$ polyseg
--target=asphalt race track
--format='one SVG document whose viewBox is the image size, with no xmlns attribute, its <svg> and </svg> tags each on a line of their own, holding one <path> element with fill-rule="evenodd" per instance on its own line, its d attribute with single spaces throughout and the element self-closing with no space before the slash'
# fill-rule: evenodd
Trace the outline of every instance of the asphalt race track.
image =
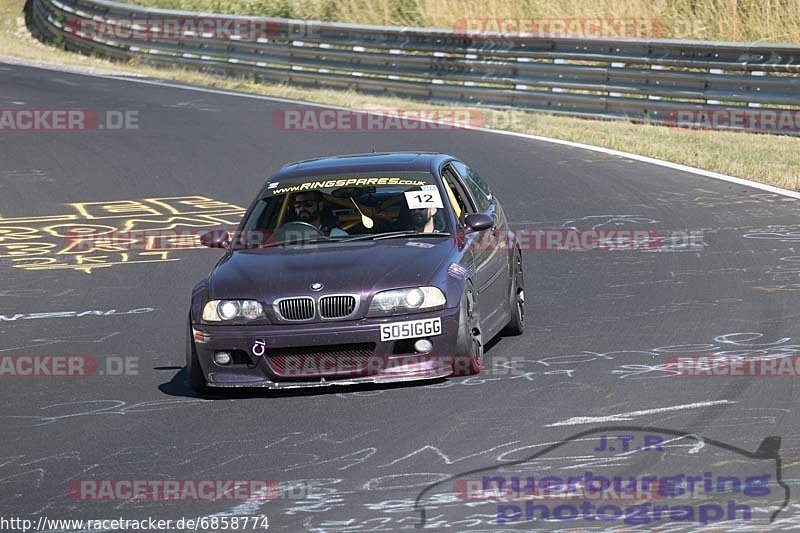
<svg viewBox="0 0 800 533">
<path fill-rule="evenodd" d="M 82 109 L 138 112 L 138 129 L 75 131 L 0 131 L 0 355 L 82 355 L 99 362 L 97 375 L 82 377 L 0 377 L 0 516 L 34 519 L 172 519 L 220 516 L 268 516 L 270 530 L 330 532 L 393 531 L 422 525 L 436 531 L 571 530 L 637 530 L 619 520 L 497 521 L 498 502 L 465 501 L 452 495 L 453 480 L 475 478 L 471 470 L 502 468 L 530 458 L 526 472 L 560 474 L 617 470 L 735 473 L 774 467 L 776 457 L 791 498 L 770 525 L 712 523 L 707 525 L 740 530 L 795 529 L 800 521 L 797 504 L 800 443 L 797 377 L 676 376 L 665 370 L 668 356 L 678 353 L 794 356 L 799 353 L 800 241 L 797 199 L 609 155 L 527 139 L 468 130 L 337 132 L 282 131 L 271 126 L 271 114 L 294 104 L 0 64 L 0 109 Z M 184 370 L 184 334 L 190 291 L 222 254 L 212 250 L 158 252 L 99 250 L 83 255 L 70 253 L 66 229 L 90 225 L 121 229 L 163 227 L 165 222 L 193 226 L 234 223 L 268 175 L 290 160 L 374 150 L 441 150 L 470 162 L 493 186 L 515 228 L 622 228 L 695 233 L 690 242 L 666 240 L 649 251 L 525 251 L 524 256 L 528 325 L 524 336 L 500 338 L 486 351 L 490 366 L 481 376 L 410 385 L 273 394 L 258 392 L 200 399 L 189 390 Z M 90 480 L 273 480 L 281 490 L 270 499 L 107 501 L 74 493 L 75 482 Z M 663 428 L 712 440 L 677 443 L 674 451 L 643 450 L 646 459 L 599 450 L 601 435 L 621 435 L 622 425 L 643 438 Z M 775 490 L 751 516 L 763 520 L 784 503 L 782 492 Z M 670 519 L 662 531 L 698 531 L 701 521 Z M 747 455 L 775 435 L 764 454 Z M 567 440 L 592 429 L 596 435 Z"/>
</svg>

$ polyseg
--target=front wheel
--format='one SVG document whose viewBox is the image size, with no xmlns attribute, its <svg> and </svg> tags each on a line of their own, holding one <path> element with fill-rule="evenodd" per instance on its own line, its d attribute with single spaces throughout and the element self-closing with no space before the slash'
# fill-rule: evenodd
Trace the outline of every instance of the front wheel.
<svg viewBox="0 0 800 533">
<path fill-rule="evenodd" d="M 485 365 L 479 314 L 472 283 L 468 281 L 461 299 L 460 320 L 460 329 L 458 337 L 458 345 L 457 354 L 454 361 L 454 375 L 458 376 L 479 374 Z"/>
<path fill-rule="evenodd" d="M 199 362 L 194 342 L 190 319 L 187 325 L 186 352 L 186 365 L 189 384 L 192 390 L 199 394 L 206 394 L 212 391 L 207 385 L 206 379 Z"/>
<path fill-rule="evenodd" d="M 524 283 L 523 272 L 520 253 L 517 250 L 514 255 L 513 264 L 512 286 L 510 296 L 510 319 L 508 325 L 504 328 L 504 333 L 510 335 L 521 335 L 524 331 L 525 324 L 524 311 Z"/>
</svg>

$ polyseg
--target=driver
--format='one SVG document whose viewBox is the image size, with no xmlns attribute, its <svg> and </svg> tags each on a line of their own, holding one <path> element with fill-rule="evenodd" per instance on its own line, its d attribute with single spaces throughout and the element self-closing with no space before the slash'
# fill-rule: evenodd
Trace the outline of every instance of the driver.
<svg viewBox="0 0 800 533">
<path fill-rule="evenodd" d="M 323 223 L 322 217 L 327 205 L 319 191 L 298 192 L 294 197 L 293 204 L 294 214 L 297 221 L 304 222 L 312 225 L 328 236 L 346 236 L 348 233 L 334 224 L 336 223 L 328 224 Z"/>
<path fill-rule="evenodd" d="M 421 233 L 432 233 L 436 232 L 434 224 L 434 216 L 437 210 L 434 206 L 429 208 L 413 209 L 410 210 L 410 218 L 415 230 Z"/>
</svg>

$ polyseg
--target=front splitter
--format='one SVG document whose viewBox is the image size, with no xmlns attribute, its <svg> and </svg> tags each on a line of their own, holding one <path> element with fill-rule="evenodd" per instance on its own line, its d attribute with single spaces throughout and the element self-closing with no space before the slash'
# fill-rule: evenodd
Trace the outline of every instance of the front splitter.
<svg viewBox="0 0 800 533">
<path fill-rule="evenodd" d="M 385 384 L 442 379 L 453 375 L 453 370 L 446 370 L 436 373 L 426 372 L 422 374 L 413 375 L 383 376 L 379 375 L 375 376 L 326 380 L 322 378 L 318 381 L 303 381 L 277 382 L 268 380 L 253 382 L 237 382 L 216 383 L 211 381 L 207 383 L 207 387 L 220 389 L 235 388 L 239 389 L 245 388 L 286 389 L 333 387 L 342 387 L 367 384 Z M 213 374 L 209 377 L 213 378 Z"/>
</svg>

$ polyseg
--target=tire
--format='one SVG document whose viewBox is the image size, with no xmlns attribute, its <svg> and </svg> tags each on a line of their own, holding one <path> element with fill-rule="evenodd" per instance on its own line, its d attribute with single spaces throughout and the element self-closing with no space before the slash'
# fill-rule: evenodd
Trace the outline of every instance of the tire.
<svg viewBox="0 0 800 533">
<path fill-rule="evenodd" d="M 187 325 L 186 356 L 186 365 L 189 384 L 192 390 L 199 394 L 208 394 L 213 391 L 207 385 L 206 379 L 199 362 L 192 333 L 191 323 L 190 319 Z"/>
<path fill-rule="evenodd" d="M 461 301 L 460 318 L 459 322 L 461 330 L 459 331 L 456 356 L 454 360 L 454 375 L 458 376 L 479 374 L 485 365 L 482 337 L 480 329 L 480 319 L 472 283 L 468 279 Z"/>
<path fill-rule="evenodd" d="M 509 304 L 511 317 L 508 324 L 504 329 L 502 334 L 511 335 L 520 335 L 524 333 L 525 324 L 524 311 L 524 279 L 520 252 L 517 250 L 514 255 L 512 270 L 513 271 Z"/>
</svg>

